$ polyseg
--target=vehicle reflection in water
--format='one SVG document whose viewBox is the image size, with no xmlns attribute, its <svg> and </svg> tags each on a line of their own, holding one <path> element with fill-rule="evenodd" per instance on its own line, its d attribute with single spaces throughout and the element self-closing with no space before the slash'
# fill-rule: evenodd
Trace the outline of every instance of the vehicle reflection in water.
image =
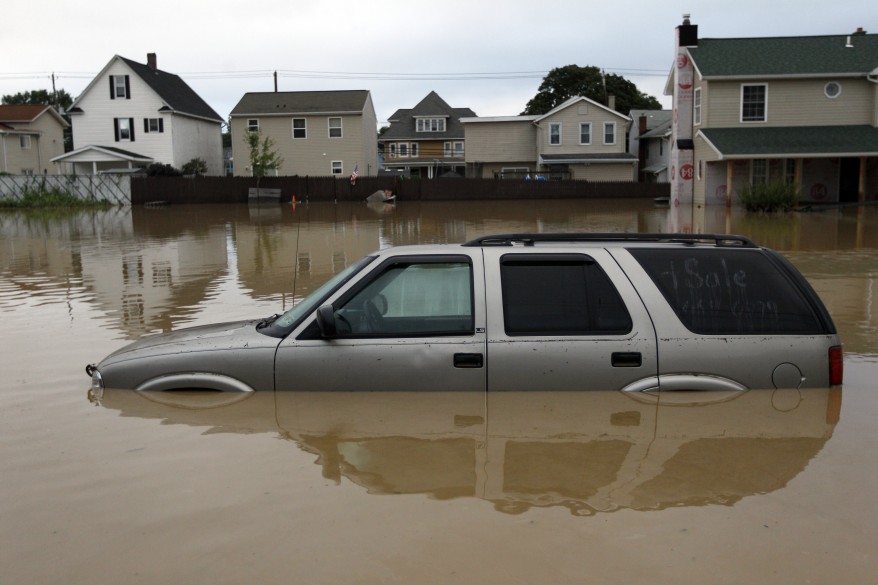
<svg viewBox="0 0 878 585">
<path fill-rule="evenodd" d="M 535 507 L 564 507 L 577 516 L 626 509 L 644 511 L 679 506 L 732 505 L 746 497 L 778 490 L 798 475 L 831 437 L 841 410 L 841 388 L 798 390 L 752 390 L 711 402 L 711 393 L 670 393 L 639 400 L 620 392 L 442 393 L 389 393 L 259 392 L 242 395 L 184 392 L 150 394 L 108 389 L 97 403 L 124 416 L 161 419 L 163 423 L 207 427 L 206 433 L 275 433 L 315 456 L 325 478 L 341 483 L 343 477 L 373 494 L 421 494 L 438 499 L 474 497 L 490 501 L 499 512 L 518 514 Z"/>
</svg>

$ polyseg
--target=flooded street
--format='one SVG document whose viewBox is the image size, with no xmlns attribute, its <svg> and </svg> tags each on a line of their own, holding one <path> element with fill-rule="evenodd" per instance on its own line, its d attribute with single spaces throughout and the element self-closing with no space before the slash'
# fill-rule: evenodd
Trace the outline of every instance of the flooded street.
<svg viewBox="0 0 878 585">
<path fill-rule="evenodd" d="M 878 481 L 878 306 L 878 208 L 867 207 L 770 217 L 720 209 L 670 209 L 645 201 L 399 203 L 396 207 L 348 204 L 136 207 L 102 211 L 0 212 L 0 347 L 4 374 L 0 386 L 0 583 L 317 583 L 335 584 L 440 583 L 869 583 L 877 572 L 878 511 L 872 490 Z M 379 393 L 259 392 L 241 401 L 207 403 L 183 392 L 160 400 L 109 389 L 100 401 L 89 399 L 85 366 L 144 334 L 209 323 L 267 316 L 284 310 L 361 256 L 380 248 L 413 243 L 459 243 L 494 232 L 733 232 L 783 252 L 805 275 L 828 306 L 845 346 L 844 388 L 747 392 L 731 400 L 689 403 L 632 398 L 617 392 L 561 393 Z"/>
</svg>

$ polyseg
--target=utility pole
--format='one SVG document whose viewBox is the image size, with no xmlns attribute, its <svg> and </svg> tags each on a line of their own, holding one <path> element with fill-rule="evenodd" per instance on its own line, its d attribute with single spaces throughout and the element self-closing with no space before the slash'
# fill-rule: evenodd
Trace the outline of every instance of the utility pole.
<svg viewBox="0 0 878 585">
<path fill-rule="evenodd" d="M 277 93 L 278 91 L 277 72 L 278 71 L 274 71 L 273 75 L 274 81 L 274 92 Z"/>
</svg>

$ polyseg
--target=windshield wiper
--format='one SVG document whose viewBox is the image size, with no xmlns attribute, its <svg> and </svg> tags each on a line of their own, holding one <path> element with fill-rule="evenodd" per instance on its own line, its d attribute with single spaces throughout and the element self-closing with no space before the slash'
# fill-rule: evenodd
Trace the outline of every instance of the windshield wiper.
<svg viewBox="0 0 878 585">
<path fill-rule="evenodd" d="M 258 330 L 266 327 L 271 324 L 281 316 L 280 314 L 275 314 L 262 320 L 257 324 L 256 329 Z"/>
</svg>

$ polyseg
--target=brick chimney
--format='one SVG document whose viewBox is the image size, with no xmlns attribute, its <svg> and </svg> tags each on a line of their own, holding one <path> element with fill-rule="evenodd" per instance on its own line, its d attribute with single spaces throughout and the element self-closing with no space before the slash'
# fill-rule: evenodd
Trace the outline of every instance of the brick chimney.
<svg viewBox="0 0 878 585">
<path fill-rule="evenodd" d="M 647 117 L 645 114 L 641 114 L 638 121 L 638 130 L 640 135 L 644 134 L 647 130 Z"/>
<path fill-rule="evenodd" d="M 157 57 L 156 53 L 147 53 L 147 64 L 149 68 L 153 70 L 157 70 Z"/>
</svg>

